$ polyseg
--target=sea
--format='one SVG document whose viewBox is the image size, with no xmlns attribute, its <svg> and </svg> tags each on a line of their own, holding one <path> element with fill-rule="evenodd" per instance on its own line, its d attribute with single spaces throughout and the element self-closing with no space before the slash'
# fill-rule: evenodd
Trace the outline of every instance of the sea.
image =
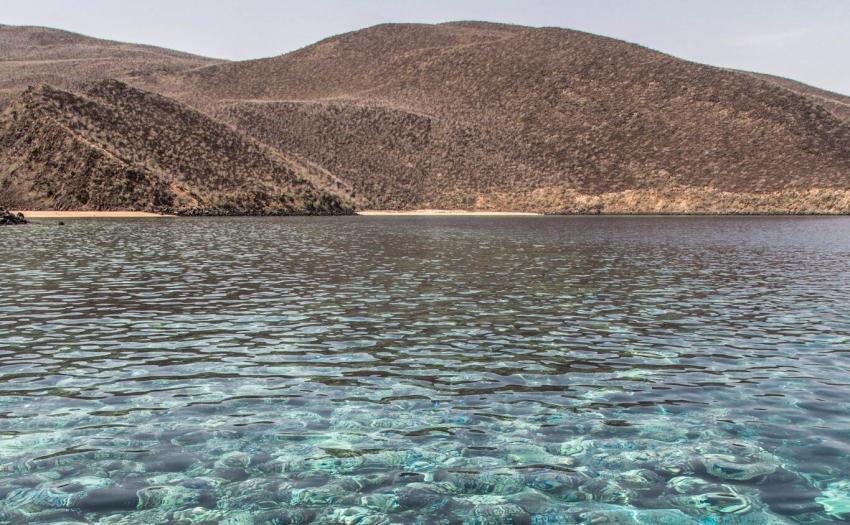
<svg viewBox="0 0 850 525">
<path fill-rule="evenodd" d="M 0 524 L 341 525 L 448 524 L 490 525 L 617 524 L 765 525 L 850 523 L 850 217 L 394 217 L 172 218 L 44 220 L 0 230 Z"/>
</svg>

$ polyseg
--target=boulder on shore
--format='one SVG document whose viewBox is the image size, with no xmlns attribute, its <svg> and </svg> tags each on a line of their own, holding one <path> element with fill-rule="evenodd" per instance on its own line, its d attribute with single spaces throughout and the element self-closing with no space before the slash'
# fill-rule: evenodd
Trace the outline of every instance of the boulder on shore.
<svg viewBox="0 0 850 525">
<path fill-rule="evenodd" d="M 0 207 L 0 225 L 12 225 L 25 224 L 28 222 L 25 218 L 23 214 L 19 213 L 14 213 L 5 209 L 5 208 Z"/>
</svg>

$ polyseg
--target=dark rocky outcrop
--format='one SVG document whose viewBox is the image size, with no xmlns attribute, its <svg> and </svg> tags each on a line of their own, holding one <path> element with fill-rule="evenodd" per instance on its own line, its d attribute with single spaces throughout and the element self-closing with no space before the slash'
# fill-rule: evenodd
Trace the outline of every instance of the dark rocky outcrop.
<svg viewBox="0 0 850 525">
<path fill-rule="evenodd" d="M 4 208 L 0 207 L 0 226 L 7 225 L 14 225 L 27 224 L 28 222 L 25 218 L 23 214 L 19 213 L 14 213 Z"/>
</svg>

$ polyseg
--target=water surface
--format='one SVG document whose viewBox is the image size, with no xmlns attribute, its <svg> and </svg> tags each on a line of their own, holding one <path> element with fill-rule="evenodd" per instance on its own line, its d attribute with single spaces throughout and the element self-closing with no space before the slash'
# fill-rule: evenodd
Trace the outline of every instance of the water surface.
<svg viewBox="0 0 850 525">
<path fill-rule="evenodd" d="M 0 523 L 27 524 L 409 524 L 821 524 L 850 522 L 850 222 L 845 218 L 577 218 L 349 217 L 341 218 L 77 220 L 0 229 Z"/>
</svg>

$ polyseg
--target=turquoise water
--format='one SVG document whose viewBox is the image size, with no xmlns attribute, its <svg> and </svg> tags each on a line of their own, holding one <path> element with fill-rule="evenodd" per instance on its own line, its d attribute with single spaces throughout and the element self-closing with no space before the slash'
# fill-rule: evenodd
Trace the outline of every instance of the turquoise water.
<svg viewBox="0 0 850 525">
<path fill-rule="evenodd" d="M 25 524 L 460 524 L 821 524 L 850 522 L 850 219 L 835 218 L 350 218 L 79 220 L 0 229 L 0 523 Z"/>
</svg>

